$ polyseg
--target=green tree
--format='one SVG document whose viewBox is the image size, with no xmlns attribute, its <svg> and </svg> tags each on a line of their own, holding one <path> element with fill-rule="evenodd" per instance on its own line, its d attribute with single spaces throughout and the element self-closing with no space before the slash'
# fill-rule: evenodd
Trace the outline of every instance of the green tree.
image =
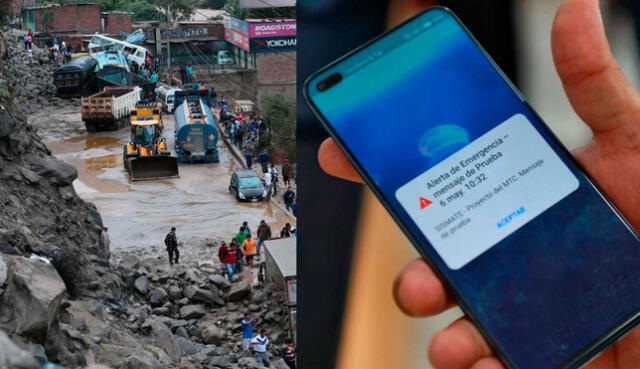
<svg viewBox="0 0 640 369">
<path fill-rule="evenodd" d="M 249 18 L 250 13 L 248 9 L 244 9 L 239 6 L 239 1 L 237 0 L 228 0 L 224 6 L 224 10 L 232 16 L 240 19 L 244 19 Z"/>
<path fill-rule="evenodd" d="M 167 21 L 171 22 L 188 19 L 192 15 L 194 11 L 194 5 L 191 1 L 187 0 L 149 0 L 152 4 L 156 5 L 165 16 Z"/>
<path fill-rule="evenodd" d="M 128 4 L 126 11 L 133 13 L 133 19 L 136 21 L 147 20 L 164 21 L 164 14 L 158 10 L 158 8 L 152 4 L 146 1 L 136 1 Z"/>
<path fill-rule="evenodd" d="M 295 103 L 280 93 L 264 95 L 263 101 L 264 113 L 263 117 L 270 126 L 272 134 L 272 143 L 277 150 L 282 150 L 285 156 L 295 161 L 296 153 L 296 130 Z"/>
</svg>

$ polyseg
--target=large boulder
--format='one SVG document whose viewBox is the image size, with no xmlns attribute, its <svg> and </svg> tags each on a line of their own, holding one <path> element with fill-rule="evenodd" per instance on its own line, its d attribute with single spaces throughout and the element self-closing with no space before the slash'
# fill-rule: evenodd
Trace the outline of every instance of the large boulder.
<svg viewBox="0 0 640 369">
<path fill-rule="evenodd" d="M 125 360 L 122 366 L 119 366 L 119 368 L 126 369 L 156 369 L 164 367 L 155 357 L 150 351 L 142 350 L 135 353 L 129 357 Z"/>
<path fill-rule="evenodd" d="M 259 369 L 264 367 L 256 361 L 257 360 L 252 357 L 243 357 L 238 360 L 238 364 L 240 368 L 247 369 Z"/>
<path fill-rule="evenodd" d="M 196 319 L 200 318 L 206 314 L 206 311 L 203 305 L 187 305 L 183 306 L 180 310 L 180 317 L 183 319 Z"/>
<path fill-rule="evenodd" d="M 194 354 L 199 351 L 199 347 L 193 342 L 187 338 L 178 335 L 174 335 L 174 339 L 178 346 L 180 347 L 182 355 L 188 356 Z"/>
<path fill-rule="evenodd" d="M 160 306 L 168 295 L 168 294 L 164 288 L 160 287 L 157 287 L 152 293 L 150 298 L 150 302 L 152 306 Z"/>
<path fill-rule="evenodd" d="M 182 289 L 176 286 L 170 286 L 168 291 L 169 297 L 172 300 L 177 301 L 175 300 L 179 300 L 183 297 L 182 290 Z"/>
<path fill-rule="evenodd" d="M 214 274 L 214 275 L 209 276 L 209 281 L 217 286 L 222 289 L 227 289 L 231 286 L 231 282 L 226 278 L 218 274 Z"/>
<path fill-rule="evenodd" d="M 43 343 L 46 337 L 46 333 L 55 317 L 66 288 L 56 269 L 51 265 L 43 261 L 16 256 L 5 256 L 8 267 L 7 287 L 2 296 L 2 309 L 0 309 L 3 321 L 9 322 L 12 329 L 19 335 L 32 337 L 36 342 Z"/>
<path fill-rule="evenodd" d="M 0 368 L 23 369 L 39 369 L 40 366 L 33 356 L 27 351 L 23 350 L 10 340 L 6 333 L 0 330 Z"/>
<path fill-rule="evenodd" d="M 148 291 L 149 285 L 149 281 L 146 276 L 140 276 L 135 280 L 134 285 L 135 289 L 141 294 L 145 296 Z"/>
<path fill-rule="evenodd" d="M 37 174 L 46 178 L 50 178 L 52 182 L 61 186 L 71 185 L 78 175 L 77 169 L 73 166 L 52 156 L 47 156 L 45 157 L 37 157 L 33 159 L 31 168 Z"/>
<path fill-rule="evenodd" d="M 184 291 L 184 295 L 190 300 L 195 302 L 199 302 L 210 305 L 215 305 L 224 306 L 224 301 L 219 296 L 219 291 L 215 288 L 213 291 L 195 287 L 189 285 Z"/>
<path fill-rule="evenodd" d="M 214 324 L 206 323 L 201 325 L 202 327 L 200 335 L 204 342 L 208 344 L 221 345 L 225 337 L 225 331 Z"/>
<path fill-rule="evenodd" d="M 147 322 L 149 322 L 151 330 L 150 331 L 150 336 L 153 340 L 155 345 L 163 349 L 170 358 L 175 361 L 179 359 L 182 355 L 181 348 L 175 340 L 174 336 L 169 328 L 163 323 L 157 319 L 148 319 Z"/>
<path fill-rule="evenodd" d="M 233 284 L 229 290 L 226 296 L 227 301 L 236 302 L 241 300 L 248 296 L 251 292 L 251 286 L 247 282 L 241 281 L 240 282 Z"/>
</svg>

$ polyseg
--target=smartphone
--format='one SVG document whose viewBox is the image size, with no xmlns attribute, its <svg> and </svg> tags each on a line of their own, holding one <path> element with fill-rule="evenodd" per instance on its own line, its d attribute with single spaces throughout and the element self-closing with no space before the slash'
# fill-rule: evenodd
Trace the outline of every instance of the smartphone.
<svg viewBox="0 0 640 369">
<path fill-rule="evenodd" d="M 457 299 L 462 308 L 509 368 L 531 369 L 579 368 L 640 322 L 640 239 L 633 229 L 576 162 L 455 15 L 444 7 L 429 9 L 326 66 L 307 79 L 303 90 L 308 104 L 423 257 L 427 260 Z"/>
</svg>

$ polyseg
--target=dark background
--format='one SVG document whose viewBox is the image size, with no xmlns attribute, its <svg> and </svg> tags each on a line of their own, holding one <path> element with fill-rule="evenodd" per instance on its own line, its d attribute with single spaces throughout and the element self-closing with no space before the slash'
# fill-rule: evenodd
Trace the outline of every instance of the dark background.
<svg viewBox="0 0 640 369">
<path fill-rule="evenodd" d="M 352 246 L 358 215 L 361 186 L 330 177 L 322 172 L 317 161 L 317 149 L 327 134 L 307 107 L 302 96 L 302 83 L 311 73 L 359 45 L 383 32 L 386 24 L 387 1 L 323 0 L 299 0 L 298 5 L 298 78 L 298 130 L 297 134 L 298 146 L 299 215 L 298 230 L 298 326 L 298 367 L 305 369 L 333 368 L 335 364 L 352 255 Z M 510 0 L 459 0 L 439 2 L 456 12 L 513 81 L 517 81 L 514 38 L 512 20 L 512 5 Z"/>
</svg>

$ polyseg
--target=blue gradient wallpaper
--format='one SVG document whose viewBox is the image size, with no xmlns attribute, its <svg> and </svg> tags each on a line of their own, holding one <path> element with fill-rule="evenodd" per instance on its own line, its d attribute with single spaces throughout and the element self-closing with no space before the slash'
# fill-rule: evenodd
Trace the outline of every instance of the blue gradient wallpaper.
<svg viewBox="0 0 640 369">
<path fill-rule="evenodd" d="M 619 219 L 566 154 L 560 149 L 537 117 L 484 55 L 454 17 L 444 10 L 434 10 L 427 13 L 319 75 L 316 82 L 336 72 L 342 73 L 344 80 L 322 93 L 310 84 L 309 96 L 340 139 L 349 149 L 415 238 L 419 240 L 422 254 L 428 255 L 463 297 L 464 302 L 513 367 L 525 369 L 558 368 L 585 347 L 640 310 L 640 244 L 634 233 Z M 515 114 L 523 114 L 554 150 L 579 181 L 579 188 L 457 271 L 449 269 L 393 195 L 400 187 L 428 170 Z"/>
</svg>

